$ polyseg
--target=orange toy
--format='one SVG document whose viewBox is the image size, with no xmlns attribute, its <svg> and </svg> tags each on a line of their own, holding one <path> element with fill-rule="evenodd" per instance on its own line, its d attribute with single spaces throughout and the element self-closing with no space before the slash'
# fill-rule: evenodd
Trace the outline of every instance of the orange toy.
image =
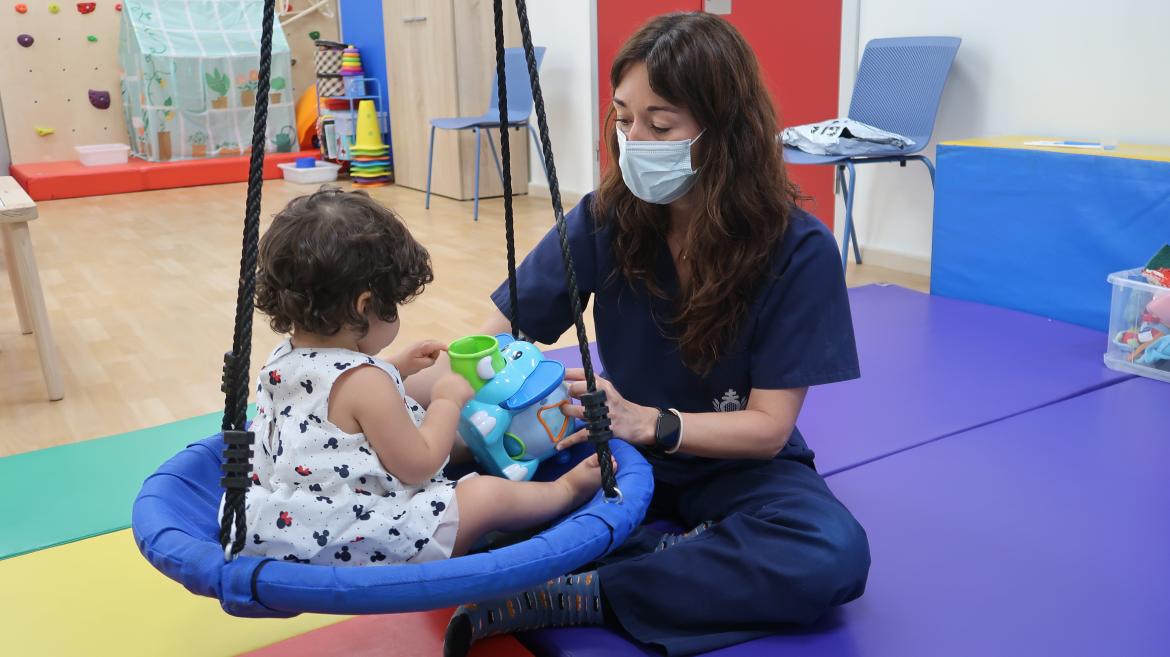
<svg viewBox="0 0 1170 657">
<path fill-rule="evenodd" d="M 298 101 L 295 109 L 298 142 L 301 149 L 308 150 L 313 149 L 312 138 L 317 135 L 318 101 L 316 88 L 314 84 L 304 92 Z"/>
</svg>

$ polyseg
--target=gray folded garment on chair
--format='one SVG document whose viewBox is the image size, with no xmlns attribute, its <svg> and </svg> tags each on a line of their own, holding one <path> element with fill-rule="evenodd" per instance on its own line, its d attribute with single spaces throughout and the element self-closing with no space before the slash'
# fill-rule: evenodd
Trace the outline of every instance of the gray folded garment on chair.
<svg viewBox="0 0 1170 657">
<path fill-rule="evenodd" d="M 784 145 L 815 155 L 849 155 L 889 154 L 894 149 L 901 150 L 914 145 L 913 140 L 901 135 L 885 131 L 855 120 L 846 118 L 829 120 L 817 123 L 785 128 L 780 135 Z"/>
</svg>

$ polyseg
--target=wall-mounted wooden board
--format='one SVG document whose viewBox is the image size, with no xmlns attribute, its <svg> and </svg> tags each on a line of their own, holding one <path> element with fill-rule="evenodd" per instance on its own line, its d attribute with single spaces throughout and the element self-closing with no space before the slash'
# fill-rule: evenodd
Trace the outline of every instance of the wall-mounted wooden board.
<svg viewBox="0 0 1170 657">
<path fill-rule="evenodd" d="M 79 145 L 128 142 L 120 97 L 117 55 L 121 16 L 113 1 L 99 0 L 93 13 L 81 14 L 73 1 L 24 0 L 29 10 L 22 15 L 14 10 L 14 3 L 0 4 L 0 95 L 12 162 L 19 163 L 78 159 L 73 147 Z M 317 13 L 292 23 L 285 32 L 292 50 L 294 93 L 298 95 L 314 80 L 312 31 L 319 31 L 323 39 L 336 39 L 338 34 L 335 1 L 332 18 Z M 89 89 L 108 91 L 112 101 L 108 110 L 95 109 L 88 100 Z M 34 44 L 26 48 L 17 43 L 19 34 L 32 35 Z M 289 0 L 295 10 L 310 6 L 309 0 Z M 37 126 L 55 130 L 52 135 L 38 136 Z M 58 14 L 48 11 L 51 4 L 59 5 Z M 98 40 L 91 42 L 86 38 L 92 34 Z"/>
</svg>

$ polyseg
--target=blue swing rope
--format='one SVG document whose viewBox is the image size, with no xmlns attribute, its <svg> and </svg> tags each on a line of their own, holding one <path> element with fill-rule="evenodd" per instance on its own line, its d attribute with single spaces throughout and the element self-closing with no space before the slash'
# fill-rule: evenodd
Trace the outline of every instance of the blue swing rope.
<svg viewBox="0 0 1170 657">
<path fill-rule="evenodd" d="M 246 545 L 245 499 L 251 483 L 251 460 L 255 435 L 246 429 L 253 312 L 268 107 L 275 0 L 265 0 L 264 7 L 255 111 L 232 351 L 225 354 L 221 389 L 225 394 L 225 407 L 222 425 L 224 444 L 221 486 L 226 490 L 219 540 L 228 561 Z M 612 435 L 604 391 L 597 389 L 569 243 L 531 34 L 524 0 L 516 0 L 517 9 L 548 177 L 550 190 L 588 392 L 582 396 L 590 441 L 597 451 L 606 500 L 621 501 L 621 492 L 617 487 L 608 442 Z M 495 32 L 500 121 L 511 324 L 513 335 L 518 335 L 518 288 L 516 270 L 507 104 L 502 0 L 494 0 Z"/>
</svg>

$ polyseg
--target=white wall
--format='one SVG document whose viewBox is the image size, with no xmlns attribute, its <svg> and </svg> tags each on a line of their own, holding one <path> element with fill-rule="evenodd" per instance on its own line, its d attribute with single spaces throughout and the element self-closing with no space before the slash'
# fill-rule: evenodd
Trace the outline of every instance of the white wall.
<svg viewBox="0 0 1170 657">
<path fill-rule="evenodd" d="M 594 189 L 594 129 L 597 103 L 594 99 L 593 70 L 596 59 L 593 29 L 595 13 L 592 0 L 528 0 L 527 7 L 534 45 L 547 47 L 540 72 L 541 86 L 547 114 L 559 184 L 563 195 L 582 195 Z M 537 155 L 537 144 L 530 145 L 530 189 L 533 193 L 547 195 L 547 183 Z"/>
<path fill-rule="evenodd" d="M 1083 139 L 1119 138 L 1123 142 L 1170 144 L 1170 2 L 1159 0 L 988 0 L 973 2 L 929 0 L 845 0 L 847 29 L 851 3 L 861 2 L 857 33 L 861 45 L 876 37 L 923 35 L 960 36 L 963 40 L 944 95 L 934 135 L 936 140 L 1016 134 L 1030 134 Z M 923 165 L 902 167 L 886 164 L 858 167 L 858 191 L 854 209 L 863 248 L 880 250 L 873 262 L 891 253 L 907 256 L 923 265 L 930 256 L 933 194 Z M 842 95 L 842 115 L 847 110 L 851 81 Z M 844 222 L 844 209 L 838 211 L 838 234 Z M 934 144 L 926 152 L 934 159 Z"/>
</svg>

